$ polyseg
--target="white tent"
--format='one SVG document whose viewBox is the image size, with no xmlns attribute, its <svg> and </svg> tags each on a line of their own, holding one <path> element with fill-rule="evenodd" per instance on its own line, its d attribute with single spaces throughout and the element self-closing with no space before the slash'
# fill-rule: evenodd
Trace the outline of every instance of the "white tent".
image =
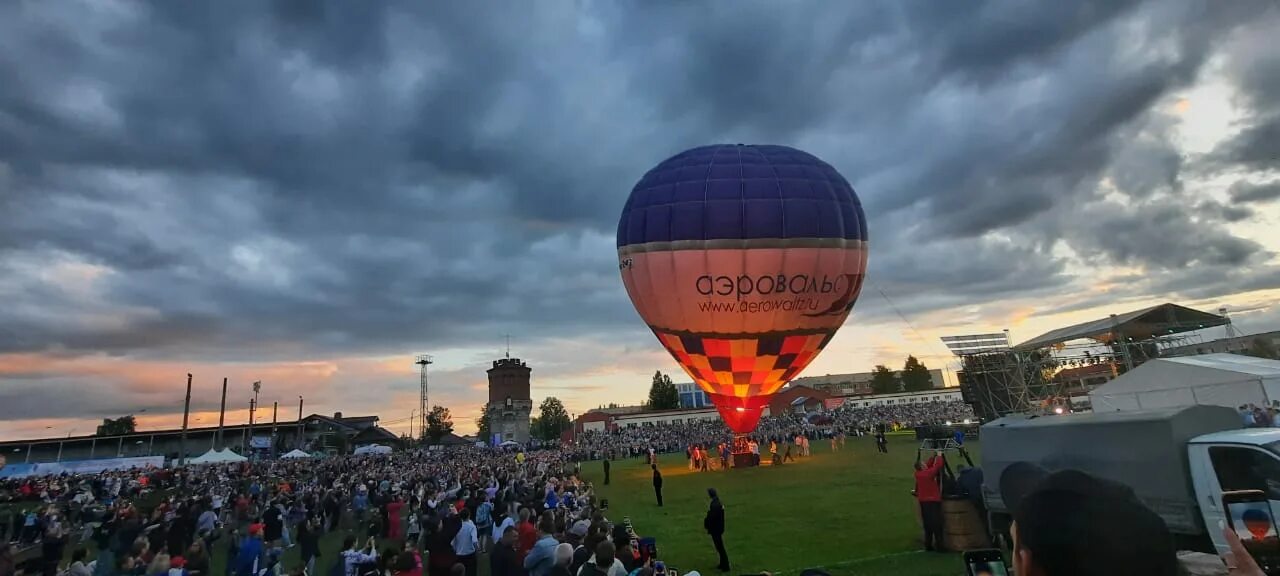
<svg viewBox="0 0 1280 576">
<path fill-rule="evenodd" d="M 357 455 L 374 454 L 390 454 L 393 450 L 391 447 L 377 444 L 369 444 L 371 445 L 362 446 L 354 450 L 353 454 Z"/>
<path fill-rule="evenodd" d="M 311 454 L 299 449 L 295 449 L 281 456 L 281 458 L 295 459 L 296 458 L 312 458 Z"/>
<path fill-rule="evenodd" d="M 1236 408 L 1243 404 L 1271 405 L 1272 401 L 1280 401 L 1280 361 L 1222 353 L 1195 356 L 1154 359 L 1094 390 L 1089 395 L 1094 412 L 1126 411 L 1196 405 L 1215 405 Z"/>
<path fill-rule="evenodd" d="M 228 448 L 220 451 L 212 449 L 199 457 L 188 459 L 186 464 L 206 464 L 236 462 L 247 461 L 245 457 L 235 453 Z"/>
</svg>

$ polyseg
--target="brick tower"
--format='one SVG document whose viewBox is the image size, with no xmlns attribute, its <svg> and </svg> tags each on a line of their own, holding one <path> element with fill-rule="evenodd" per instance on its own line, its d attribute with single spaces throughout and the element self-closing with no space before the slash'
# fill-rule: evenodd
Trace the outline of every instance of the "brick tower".
<svg viewBox="0 0 1280 576">
<path fill-rule="evenodd" d="M 530 394 L 530 379 L 531 369 L 520 359 L 507 357 L 493 362 L 493 367 L 487 370 L 489 385 L 489 396 L 486 410 L 489 416 L 491 438 L 487 439 L 490 443 L 512 441 L 526 444 L 530 439 L 530 420 L 532 408 L 532 402 Z"/>
</svg>

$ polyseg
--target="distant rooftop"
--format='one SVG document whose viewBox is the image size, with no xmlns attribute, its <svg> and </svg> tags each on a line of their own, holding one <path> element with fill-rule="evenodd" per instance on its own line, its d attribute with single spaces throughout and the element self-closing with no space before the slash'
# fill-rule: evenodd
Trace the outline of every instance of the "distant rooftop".
<svg viewBox="0 0 1280 576">
<path fill-rule="evenodd" d="M 1141 341 L 1160 336 L 1189 332 L 1212 327 L 1225 325 L 1228 321 L 1224 316 L 1201 311 L 1170 303 L 1159 305 L 1053 330 L 1015 346 L 1015 350 L 1036 350 L 1075 340 L 1091 339 L 1108 344 L 1117 334 L 1126 339 Z"/>
</svg>

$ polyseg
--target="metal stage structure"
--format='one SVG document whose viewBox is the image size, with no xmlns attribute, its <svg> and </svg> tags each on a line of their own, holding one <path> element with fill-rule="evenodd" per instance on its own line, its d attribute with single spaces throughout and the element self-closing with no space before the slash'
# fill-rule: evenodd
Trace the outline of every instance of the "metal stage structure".
<svg viewBox="0 0 1280 576">
<path fill-rule="evenodd" d="M 960 360 L 962 367 L 958 374 L 962 395 L 984 422 L 1012 413 L 1044 414 L 1071 409 L 1070 398 L 1089 391 L 1063 376 L 1081 372 L 1101 373 L 1107 380 L 1133 369 L 1148 360 L 1160 357 L 1163 350 L 1197 344 L 1203 341 L 1199 330 L 1229 324 L 1226 317 L 1171 304 L 1157 306 L 1055 330 L 1015 346 L 1010 344 L 1008 332 L 944 337 L 943 342 Z"/>
</svg>

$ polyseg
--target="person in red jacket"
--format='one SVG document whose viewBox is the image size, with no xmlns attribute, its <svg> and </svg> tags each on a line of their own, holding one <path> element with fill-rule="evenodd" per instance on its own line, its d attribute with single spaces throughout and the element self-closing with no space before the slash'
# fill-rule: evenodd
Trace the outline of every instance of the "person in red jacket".
<svg viewBox="0 0 1280 576">
<path fill-rule="evenodd" d="M 944 551 L 943 538 L 943 520 L 941 504 L 941 491 L 939 474 L 944 464 L 942 453 L 938 452 L 923 465 L 918 458 L 915 464 L 915 494 L 919 504 L 924 532 L 924 543 L 927 551 Z"/>
</svg>

